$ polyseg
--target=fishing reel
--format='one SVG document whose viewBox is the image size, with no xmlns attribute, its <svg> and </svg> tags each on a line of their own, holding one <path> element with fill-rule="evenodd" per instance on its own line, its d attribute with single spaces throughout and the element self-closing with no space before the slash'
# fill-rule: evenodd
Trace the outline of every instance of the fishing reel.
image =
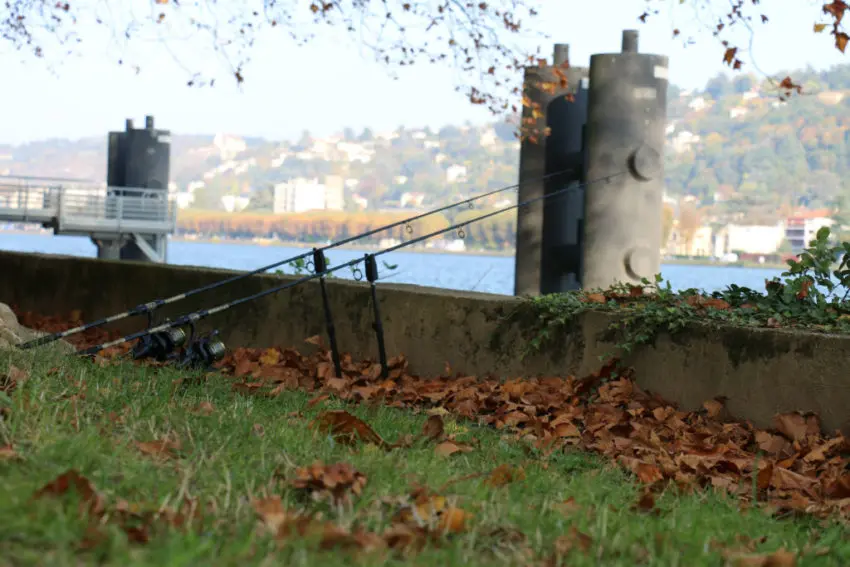
<svg viewBox="0 0 850 567">
<path fill-rule="evenodd" d="M 175 351 L 184 345 L 187 341 L 187 334 L 182 328 L 172 328 L 166 330 L 146 335 L 140 338 L 138 343 L 134 347 L 132 351 L 132 356 L 134 360 L 145 358 L 151 358 L 157 361 L 162 362 L 172 359 L 176 357 Z"/>
<path fill-rule="evenodd" d="M 226 352 L 226 346 L 218 337 L 218 331 L 215 330 L 207 335 L 194 340 L 185 348 L 182 358 L 177 364 L 178 368 L 187 368 L 208 369 L 215 363 L 221 360 L 224 356 Z M 194 326 L 192 329 L 192 335 L 194 335 Z"/>
</svg>

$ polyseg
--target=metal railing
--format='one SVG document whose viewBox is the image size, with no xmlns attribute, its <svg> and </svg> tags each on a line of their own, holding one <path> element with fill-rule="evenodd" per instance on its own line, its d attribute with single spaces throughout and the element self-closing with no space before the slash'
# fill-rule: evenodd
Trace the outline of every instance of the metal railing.
<svg viewBox="0 0 850 567">
<path fill-rule="evenodd" d="M 169 234 L 175 232 L 178 207 L 174 198 L 162 190 L 99 186 L 61 185 L 44 183 L 36 184 L 28 182 L 0 183 L 0 220 L 15 222 L 38 222 L 52 225 L 56 233 L 85 234 L 96 232 L 162 234 Z"/>
</svg>

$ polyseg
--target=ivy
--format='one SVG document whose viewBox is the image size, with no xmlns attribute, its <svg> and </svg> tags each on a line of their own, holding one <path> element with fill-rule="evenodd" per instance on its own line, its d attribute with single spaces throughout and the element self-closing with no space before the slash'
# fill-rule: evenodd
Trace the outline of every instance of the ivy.
<svg viewBox="0 0 850 567">
<path fill-rule="evenodd" d="M 797 259 L 788 260 L 788 269 L 779 276 L 765 282 L 764 292 L 733 284 L 710 294 L 695 288 L 677 292 L 658 274 L 652 282 L 644 278 L 640 285 L 618 284 L 606 290 L 586 290 L 528 298 L 508 319 L 520 316 L 530 323 L 532 335 L 522 356 L 536 353 L 563 341 L 577 317 L 590 311 L 602 311 L 617 314 L 616 320 L 607 327 L 617 348 L 624 353 L 630 353 L 642 345 L 650 344 L 662 333 L 672 335 L 695 323 L 749 327 L 789 327 L 821 332 L 850 333 L 850 242 L 831 245 L 830 229 L 824 226 Z M 613 353 L 606 353 L 603 358 L 613 357 Z"/>
</svg>

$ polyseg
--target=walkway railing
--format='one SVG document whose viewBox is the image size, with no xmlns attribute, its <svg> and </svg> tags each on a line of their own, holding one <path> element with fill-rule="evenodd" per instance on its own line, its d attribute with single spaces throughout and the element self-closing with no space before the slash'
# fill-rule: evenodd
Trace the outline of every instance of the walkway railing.
<svg viewBox="0 0 850 567">
<path fill-rule="evenodd" d="M 13 183 L 0 178 L 0 221 L 13 222 L 37 222 L 53 228 L 56 234 L 131 233 L 156 234 L 169 234 L 175 232 L 178 210 L 175 199 L 162 190 L 70 184 L 32 181 L 28 179 Z"/>
</svg>

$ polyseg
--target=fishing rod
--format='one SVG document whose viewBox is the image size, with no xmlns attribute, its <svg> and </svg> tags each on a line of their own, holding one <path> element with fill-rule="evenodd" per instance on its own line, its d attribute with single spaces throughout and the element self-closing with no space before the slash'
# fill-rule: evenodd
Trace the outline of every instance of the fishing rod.
<svg viewBox="0 0 850 567">
<path fill-rule="evenodd" d="M 116 322 L 132 316 L 148 315 L 148 327 L 153 327 L 153 312 L 164 306 L 178 302 L 190 297 L 267 271 L 274 268 L 313 256 L 313 269 L 318 273 L 315 250 L 324 251 L 356 241 L 399 226 L 406 226 L 406 231 L 410 235 L 413 231 L 411 223 L 426 217 L 466 204 L 471 208 L 474 201 L 519 188 L 522 184 L 543 181 L 551 177 L 573 171 L 572 168 L 542 176 L 542 177 L 503 187 L 454 203 L 450 204 L 346 238 L 319 248 L 246 272 L 215 282 L 163 299 L 157 299 L 141 304 L 126 311 L 100 319 L 66 330 L 43 336 L 18 345 L 18 348 L 25 349 L 36 347 L 110 323 Z"/>
<path fill-rule="evenodd" d="M 192 338 L 195 334 L 195 324 L 200 320 L 242 304 L 295 287 L 309 281 L 324 278 L 335 271 L 365 263 L 366 279 L 370 282 L 375 321 L 372 326 L 377 334 L 382 370 L 386 374 L 387 366 L 381 322 L 376 293 L 376 283 L 378 279 L 376 257 L 452 231 L 462 231 L 464 226 L 546 199 L 552 198 L 589 185 L 610 180 L 626 173 L 622 172 L 583 183 L 569 186 L 447 227 L 417 238 L 344 263 L 333 267 L 322 265 L 321 270 L 288 283 L 277 286 L 206 309 L 195 311 L 153 327 L 78 351 L 78 355 L 89 356 L 109 348 L 142 338 L 133 355 L 135 359 L 149 357 L 162 361 L 175 359 L 173 352 L 187 341 L 186 333 L 177 328 L 189 324 Z M 224 356 L 226 348 L 217 337 L 218 331 L 213 331 L 208 337 L 190 343 L 179 363 L 180 367 L 199 366 L 209 366 Z M 333 352 L 336 371 L 340 374 L 338 353 Z M 328 330 L 332 337 L 332 349 L 336 349 L 331 326 Z M 314 250 L 317 259 L 323 252 L 318 248 Z M 327 309 L 327 299 L 323 290 L 323 300 Z M 329 318 L 329 312 L 326 308 L 326 317 Z"/>
</svg>

